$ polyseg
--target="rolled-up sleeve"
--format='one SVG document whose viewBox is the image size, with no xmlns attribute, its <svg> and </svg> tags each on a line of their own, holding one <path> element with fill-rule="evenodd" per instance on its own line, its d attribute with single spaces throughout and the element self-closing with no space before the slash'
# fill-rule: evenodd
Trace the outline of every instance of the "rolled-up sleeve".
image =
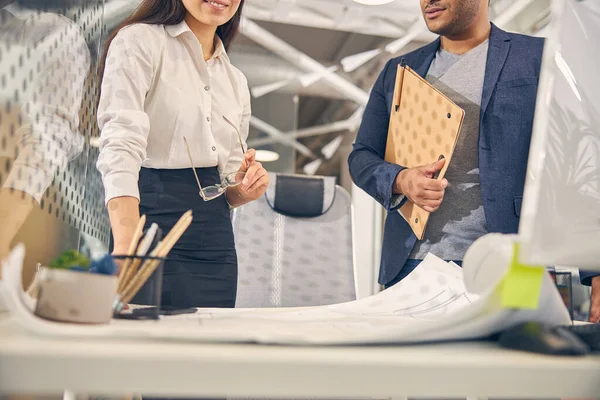
<svg viewBox="0 0 600 400">
<path fill-rule="evenodd" d="M 150 127 L 149 117 L 144 110 L 145 98 L 150 88 L 154 71 L 152 48 L 148 46 L 143 25 L 133 25 L 121 30 L 112 42 L 107 55 L 98 111 L 98 123 L 101 131 L 100 140 L 100 151 L 97 167 L 102 176 L 105 192 L 105 203 L 116 197 L 130 196 L 139 199 L 138 181 L 140 168 L 146 156 L 147 139 Z"/>
<path fill-rule="evenodd" d="M 3 186 L 25 192 L 39 202 L 44 193 L 52 182 L 57 172 L 65 169 L 68 162 L 77 157 L 83 150 L 84 139 L 79 131 L 79 113 L 82 102 L 84 82 L 90 67 L 90 57 L 87 45 L 78 27 L 69 21 L 57 19 L 55 28 L 38 43 L 40 50 L 49 48 L 60 37 L 64 45 L 53 52 L 53 58 L 43 58 L 39 65 L 41 72 L 34 84 L 34 93 L 21 107 L 20 113 L 23 123 L 15 134 L 19 139 L 16 158 L 12 169 Z"/>
</svg>

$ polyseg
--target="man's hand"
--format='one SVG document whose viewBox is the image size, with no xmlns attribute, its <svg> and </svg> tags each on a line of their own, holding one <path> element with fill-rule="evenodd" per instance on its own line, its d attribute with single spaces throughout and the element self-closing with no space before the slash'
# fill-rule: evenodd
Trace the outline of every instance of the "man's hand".
<svg viewBox="0 0 600 400">
<path fill-rule="evenodd" d="M 445 190 L 448 184 L 447 179 L 438 180 L 434 178 L 435 174 L 443 168 L 445 164 L 445 158 L 436 162 L 424 166 L 406 169 L 402 170 L 398 175 L 396 180 L 394 193 L 404 195 L 415 204 L 427 212 L 433 212 L 437 210 L 441 204 L 443 199 Z"/>
<path fill-rule="evenodd" d="M 592 287 L 590 305 L 589 321 L 595 323 L 600 322 L 600 276 L 596 276 L 592 278 Z"/>
</svg>

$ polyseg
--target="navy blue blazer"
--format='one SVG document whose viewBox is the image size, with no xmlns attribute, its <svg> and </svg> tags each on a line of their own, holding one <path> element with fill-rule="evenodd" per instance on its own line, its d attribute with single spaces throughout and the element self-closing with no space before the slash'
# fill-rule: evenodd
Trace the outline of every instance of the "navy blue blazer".
<svg viewBox="0 0 600 400">
<path fill-rule="evenodd" d="M 504 32 L 492 23 L 481 104 L 481 115 L 478 148 L 482 200 L 489 232 L 517 233 L 527 166 L 544 42 L 543 39 Z M 385 285 L 398 275 L 416 242 L 416 237 L 407 223 L 392 205 L 392 189 L 397 175 L 404 167 L 384 161 L 390 113 L 398 65 L 402 59 L 421 76 L 425 77 L 440 45 L 440 38 L 434 42 L 404 56 L 392 59 L 388 62 L 373 87 L 349 161 L 350 173 L 355 183 L 383 206 L 388 212 L 385 226 L 379 279 L 379 283 Z"/>
</svg>

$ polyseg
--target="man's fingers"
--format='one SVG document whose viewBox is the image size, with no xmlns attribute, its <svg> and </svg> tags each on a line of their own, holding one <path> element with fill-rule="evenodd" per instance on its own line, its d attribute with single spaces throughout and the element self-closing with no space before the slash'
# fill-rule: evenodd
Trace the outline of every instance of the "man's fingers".
<svg viewBox="0 0 600 400">
<path fill-rule="evenodd" d="M 600 322 L 600 276 L 596 276 L 592 278 L 590 305 L 589 321 L 595 323 Z"/>
<path fill-rule="evenodd" d="M 600 322 L 600 298 L 592 292 L 591 303 L 590 311 L 589 316 L 589 322 L 596 323 Z"/>
<path fill-rule="evenodd" d="M 434 207 L 426 206 L 422 206 L 424 207 L 420 207 L 427 212 L 431 213 L 436 212 L 439 207 Z"/>
<path fill-rule="evenodd" d="M 422 167 L 424 172 L 428 175 L 432 175 L 441 170 L 444 166 L 446 161 L 444 157 L 443 159 L 437 161 L 433 163 L 426 165 Z"/>
<path fill-rule="evenodd" d="M 600 307 L 592 305 L 589 316 L 589 322 L 596 323 L 600 322 Z"/>
<path fill-rule="evenodd" d="M 445 192 L 444 190 L 440 191 L 426 190 L 424 191 L 423 191 L 421 195 L 421 199 L 426 201 L 429 200 L 441 200 L 444 198 Z"/>
<path fill-rule="evenodd" d="M 431 179 L 426 178 L 419 181 L 419 187 L 425 190 L 433 191 L 437 191 L 441 192 L 441 191 L 445 190 L 448 185 L 448 183 L 446 179 L 439 180 Z"/>
<path fill-rule="evenodd" d="M 422 208 L 424 207 L 439 208 L 440 204 L 441 206 L 442 200 L 440 199 L 438 200 L 426 200 L 421 202 L 421 206 Z"/>
</svg>

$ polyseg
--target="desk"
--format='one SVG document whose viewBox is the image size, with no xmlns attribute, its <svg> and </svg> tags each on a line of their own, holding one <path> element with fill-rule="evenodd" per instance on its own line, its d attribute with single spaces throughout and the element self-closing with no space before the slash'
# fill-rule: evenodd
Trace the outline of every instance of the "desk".
<svg viewBox="0 0 600 400">
<path fill-rule="evenodd" d="M 547 397 L 596 397 L 600 395 L 600 356 L 580 358 L 560 358 L 502 350 L 492 343 L 460 343 L 416 346 L 340 347 L 302 347 L 214 344 L 170 343 L 153 341 L 97 340 L 76 341 L 32 336 L 19 328 L 10 318 L 0 316 L 0 387 L 4 392 L 58 393 L 65 389 L 86 393 L 116 395 L 135 392 L 155 395 L 188 396 L 311 397 L 368 397 L 385 398 L 395 396 L 428 397 Z"/>
</svg>

